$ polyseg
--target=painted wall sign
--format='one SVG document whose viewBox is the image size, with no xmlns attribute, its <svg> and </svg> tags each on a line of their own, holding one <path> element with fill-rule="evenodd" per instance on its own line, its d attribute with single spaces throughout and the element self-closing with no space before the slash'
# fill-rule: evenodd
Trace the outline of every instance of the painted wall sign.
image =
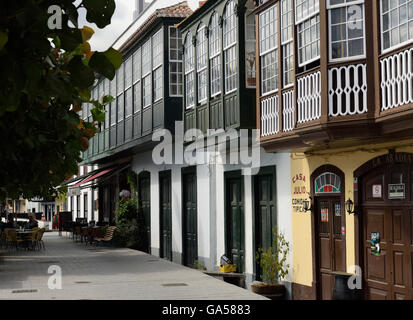
<svg viewBox="0 0 413 320">
<path fill-rule="evenodd" d="M 371 246 L 371 254 L 376 256 L 380 256 L 380 233 L 378 232 L 372 232 L 371 234 L 371 238 L 370 242 Z"/>
<path fill-rule="evenodd" d="M 304 195 L 305 195 L 305 198 L 302 198 L 296 197 L 292 199 L 292 206 L 294 211 L 297 212 L 301 212 L 303 207 L 303 201 L 308 198 L 308 194 L 306 186 L 300 185 L 302 186 L 296 184 L 307 182 L 306 181 L 306 177 L 305 175 L 301 173 L 296 173 L 298 174 L 293 175 L 292 179 L 293 189 L 293 195 L 297 196 Z"/>
<path fill-rule="evenodd" d="M 405 199 L 405 184 L 389 184 L 388 187 L 388 194 L 389 199 Z"/>
<path fill-rule="evenodd" d="M 303 207 L 303 203 L 305 199 L 303 199 L 293 198 L 292 201 L 292 205 L 294 212 L 301 212 Z"/>
<path fill-rule="evenodd" d="M 373 185 L 372 190 L 372 194 L 373 198 L 382 198 L 382 185 Z"/>
</svg>

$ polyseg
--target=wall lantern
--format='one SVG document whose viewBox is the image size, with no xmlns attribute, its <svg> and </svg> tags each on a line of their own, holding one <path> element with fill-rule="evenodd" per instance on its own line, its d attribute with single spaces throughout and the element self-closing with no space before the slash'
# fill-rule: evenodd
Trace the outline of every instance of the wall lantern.
<svg viewBox="0 0 413 320">
<path fill-rule="evenodd" d="M 355 214 L 354 208 L 354 204 L 352 200 L 350 198 L 346 201 L 345 206 L 346 204 L 346 210 L 348 214 Z"/>
<path fill-rule="evenodd" d="M 309 198 L 310 200 L 307 199 L 303 200 L 303 206 L 301 212 L 306 212 L 311 211 L 313 210 L 312 203 L 312 197 L 310 196 Z"/>
</svg>

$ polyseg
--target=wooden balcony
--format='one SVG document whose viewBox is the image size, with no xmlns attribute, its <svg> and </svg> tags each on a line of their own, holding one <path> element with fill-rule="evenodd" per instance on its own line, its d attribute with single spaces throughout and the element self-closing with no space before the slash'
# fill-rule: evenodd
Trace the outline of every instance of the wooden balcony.
<svg viewBox="0 0 413 320">
<path fill-rule="evenodd" d="M 397 138 L 413 136 L 413 47 L 411 43 L 410 45 L 377 57 L 376 63 L 372 64 L 367 59 L 342 63 L 329 64 L 324 68 L 320 67 L 297 75 L 294 86 L 268 96 L 258 98 L 261 135 L 260 142 L 267 151 L 292 150 L 298 150 L 302 151 L 324 147 L 333 143 L 345 146 L 390 137 Z"/>
</svg>

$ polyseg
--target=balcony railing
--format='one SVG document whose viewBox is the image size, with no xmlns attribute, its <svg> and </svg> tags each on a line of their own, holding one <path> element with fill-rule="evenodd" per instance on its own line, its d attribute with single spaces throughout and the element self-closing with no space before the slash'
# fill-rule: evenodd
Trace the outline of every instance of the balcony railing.
<svg viewBox="0 0 413 320">
<path fill-rule="evenodd" d="M 329 116 L 332 117 L 344 116 L 358 114 L 362 114 L 367 112 L 367 89 L 366 64 L 359 64 L 355 65 L 348 65 L 329 69 L 329 86 L 328 90 L 329 96 Z"/>
<path fill-rule="evenodd" d="M 297 121 L 299 124 L 304 123 L 318 119 L 321 117 L 321 75 L 320 70 L 316 72 L 312 73 L 297 79 L 297 101 L 298 117 Z"/>
<path fill-rule="evenodd" d="M 263 137 L 273 135 L 279 133 L 280 129 L 279 124 L 279 101 L 278 94 L 274 96 L 261 100 L 261 131 Z"/>
<path fill-rule="evenodd" d="M 295 90 L 291 90 L 283 93 L 283 131 L 286 132 L 291 131 L 294 129 L 295 125 L 295 118 L 294 120 L 295 112 L 294 91 Z"/>
<path fill-rule="evenodd" d="M 322 115 L 321 96 L 322 86 L 320 69 L 309 73 L 302 76 L 298 76 L 296 82 L 296 97 L 295 94 L 295 89 L 284 89 L 281 94 L 282 100 L 281 106 L 278 100 L 278 94 L 270 98 L 262 98 L 261 103 L 261 113 L 262 137 L 268 136 L 280 133 L 280 127 L 283 133 L 287 133 L 294 130 L 299 125 L 309 125 L 313 122 L 320 119 Z M 359 114 L 364 114 L 368 112 L 367 95 L 367 84 L 366 63 L 359 63 L 357 64 L 338 66 L 333 66 L 328 69 L 328 118 L 332 119 Z M 282 113 L 282 119 L 278 118 Z"/>
<path fill-rule="evenodd" d="M 381 111 L 386 111 L 407 104 L 413 103 L 413 48 L 411 48 L 389 56 L 380 60 L 381 76 Z"/>
</svg>

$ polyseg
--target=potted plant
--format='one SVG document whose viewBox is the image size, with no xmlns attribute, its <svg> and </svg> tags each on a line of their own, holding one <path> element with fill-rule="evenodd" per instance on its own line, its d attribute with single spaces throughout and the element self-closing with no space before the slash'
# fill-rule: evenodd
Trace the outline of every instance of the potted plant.
<svg viewBox="0 0 413 320">
<path fill-rule="evenodd" d="M 286 263 L 287 257 L 290 249 L 288 240 L 287 242 L 283 233 L 278 233 L 276 228 L 274 228 L 273 241 L 272 246 L 266 249 L 259 248 L 256 255 L 256 259 L 262 270 L 262 274 L 261 276 L 262 282 L 254 282 L 251 286 L 252 291 L 255 293 L 260 294 L 272 299 L 283 299 L 285 296 L 285 286 L 280 281 L 284 280 L 288 273 L 289 264 Z"/>
</svg>

